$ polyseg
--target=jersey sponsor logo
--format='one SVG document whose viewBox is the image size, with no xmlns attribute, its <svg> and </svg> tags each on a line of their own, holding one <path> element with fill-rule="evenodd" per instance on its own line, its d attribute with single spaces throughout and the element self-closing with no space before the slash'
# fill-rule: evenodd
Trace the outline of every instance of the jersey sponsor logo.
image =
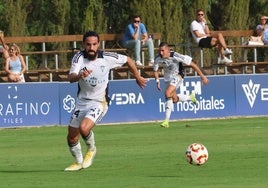
<svg viewBox="0 0 268 188">
<path fill-rule="evenodd" d="M 107 80 L 105 78 L 100 80 L 100 79 L 97 78 L 93 76 L 89 76 L 85 78 L 83 78 L 84 83 L 85 82 L 88 83 L 93 87 L 97 86 L 98 84 L 102 84 L 107 82 Z"/>
</svg>

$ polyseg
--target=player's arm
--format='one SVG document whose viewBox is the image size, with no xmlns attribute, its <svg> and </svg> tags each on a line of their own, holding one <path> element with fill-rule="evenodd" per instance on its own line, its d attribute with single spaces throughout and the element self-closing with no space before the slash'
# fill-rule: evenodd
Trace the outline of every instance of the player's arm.
<svg viewBox="0 0 268 188">
<path fill-rule="evenodd" d="M 160 82 L 159 78 L 159 74 L 158 70 L 154 70 L 153 72 L 156 83 L 157 89 L 161 91 Z"/>
<path fill-rule="evenodd" d="M 146 85 L 147 81 L 147 79 L 146 79 L 141 76 L 140 75 L 137 69 L 137 68 L 134 63 L 132 59 L 133 58 L 127 57 L 127 64 L 130 70 L 134 76 L 138 85 L 143 89 Z"/>
<path fill-rule="evenodd" d="M 84 70 L 82 70 L 78 73 L 73 72 L 68 75 L 68 78 L 71 83 L 79 81 L 79 80 L 84 78 L 88 76 L 92 71 L 93 70 L 82 69 Z"/>
<path fill-rule="evenodd" d="M 4 59 L 7 59 L 9 57 L 9 53 L 8 52 L 9 49 L 8 44 L 7 46 L 4 40 L 3 36 L 0 36 L 0 41 L 3 47 L 3 55 Z"/>
<path fill-rule="evenodd" d="M 200 68 L 196 65 L 196 63 L 192 61 L 190 64 L 190 65 L 197 73 L 200 77 L 202 81 L 202 83 L 206 85 L 207 83 L 208 85 L 209 80 L 207 78 L 203 73 Z"/>
</svg>

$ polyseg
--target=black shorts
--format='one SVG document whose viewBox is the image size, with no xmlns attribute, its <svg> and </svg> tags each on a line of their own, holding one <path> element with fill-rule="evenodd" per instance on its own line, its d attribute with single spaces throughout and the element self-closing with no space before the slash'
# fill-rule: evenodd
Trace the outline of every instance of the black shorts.
<svg viewBox="0 0 268 188">
<path fill-rule="evenodd" d="M 202 38 L 199 42 L 199 47 L 204 48 L 212 48 L 211 43 L 212 37 L 205 37 L 207 38 Z"/>
</svg>

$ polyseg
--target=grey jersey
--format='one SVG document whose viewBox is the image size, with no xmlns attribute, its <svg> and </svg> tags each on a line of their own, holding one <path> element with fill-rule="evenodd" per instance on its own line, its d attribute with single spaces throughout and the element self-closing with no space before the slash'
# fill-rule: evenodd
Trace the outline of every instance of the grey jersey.
<svg viewBox="0 0 268 188">
<path fill-rule="evenodd" d="M 189 66 L 192 61 L 192 59 L 191 57 L 187 55 L 183 55 L 176 52 L 171 52 L 171 54 L 169 58 L 162 58 L 159 53 L 159 55 L 155 58 L 154 69 L 154 71 L 158 71 L 160 65 L 161 66 L 162 66 L 164 70 L 164 79 L 165 81 L 169 81 L 173 78 L 178 76 L 179 73 L 183 78 L 184 76 L 182 71 L 183 67 L 182 63 L 183 63 Z"/>
</svg>

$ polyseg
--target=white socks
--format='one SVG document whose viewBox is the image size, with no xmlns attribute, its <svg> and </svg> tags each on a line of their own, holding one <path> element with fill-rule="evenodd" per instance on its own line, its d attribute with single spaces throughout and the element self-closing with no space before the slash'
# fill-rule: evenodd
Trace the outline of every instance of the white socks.
<svg viewBox="0 0 268 188">
<path fill-rule="evenodd" d="M 186 101 L 191 100 L 189 95 L 187 95 L 177 94 L 178 98 L 179 96 L 179 101 Z"/>
<path fill-rule="evenodd" d="M 173 107 L 173 103 L 172 98 L 168 98 L 166 102 L 165 111 L 165 120 L 168 121 L 169 121 Z"/>
<path fill-rule="evenodd" d="M 79 141 L 78 142 L 76 145 L 70 146 L 69 145 L 69 149 L 71 153 L 74 157 L 77 163 L 78 163 L 82 164 L 83 160 L 83 156 L 81 148 L 81 145 Z"/>
<path fill-rule="evenodd" d="M 75 158 L 76 162 L 82 164 L 83 160 L 83 156 L 80 142 L 79 140 L 75 145 L 69 145 L 69 149 L 72 155 Z M 88 150 L 91 150 L 95 148 L 95 144 L 94 135 L 93 131 L 91 131 L 88 136 L 84 137 L 83 138 L 87 146 Z"/>
<path fill-rule="evenodd" d="M 88 150 L 91 150 L 95 148 L 95 144 L 94 133 L 93 131 L 90 131 L 89 135 L 85 137 L 83 137 L 84 140 L 88 148 Z"/>
</svg>

